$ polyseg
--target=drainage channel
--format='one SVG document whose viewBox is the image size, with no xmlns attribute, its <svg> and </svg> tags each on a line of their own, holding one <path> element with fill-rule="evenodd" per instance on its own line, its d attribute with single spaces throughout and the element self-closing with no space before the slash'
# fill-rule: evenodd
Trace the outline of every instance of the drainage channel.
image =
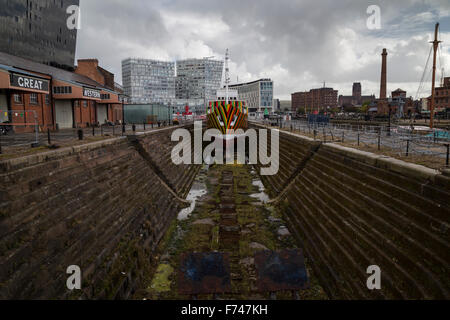
<svg viewBox="0 0 450 320">
<path fill-rule="evenodd" d="M 196 178 L 188 198 L 192 203 L 191 207 L 180 212 L 177 220 L 170 229 L 160 247 L 159 262 L 146 288 L 135 299 L 198 299 L 202 300 L 219 299 L 259 300 L 264 299 L 327 299 L 325 292 L 317 282 L 312 271 L 286 226 L 279 208 L 266 205 L 269 198 L 262 183 L 253 167 L 246 165 L 217 165 L 219 166 L 204 167 Z"/>
</svg>

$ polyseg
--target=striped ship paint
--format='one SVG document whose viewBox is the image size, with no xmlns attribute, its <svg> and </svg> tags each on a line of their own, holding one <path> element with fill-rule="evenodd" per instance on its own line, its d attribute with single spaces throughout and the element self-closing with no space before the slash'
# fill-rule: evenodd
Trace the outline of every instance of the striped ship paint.
<svg viewBox="0 0 450 320">
<path fill-rule="evenodd" d="M 208 128 L 218 129 L 222 134 L 226 135 L 233 131 L 240 129 L 246 130 L 248 127 L 248 109 L 244 101 L 229 101 L 228 105 L 225 101 L 210 101 L 207 116 L 207 122 Z"/>
</svg>

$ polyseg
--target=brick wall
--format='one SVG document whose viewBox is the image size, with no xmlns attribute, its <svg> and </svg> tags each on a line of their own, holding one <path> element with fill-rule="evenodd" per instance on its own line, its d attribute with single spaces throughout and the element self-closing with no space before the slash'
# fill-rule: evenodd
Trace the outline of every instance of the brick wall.
<svg viewBox="0 0 450 320">
<path fill-rule="evenodd" d="M 36 299 L 93 298 L 129 298 L 135 289 L 143 286 L 142 282 L 149 270 L 148 266 L 154 257 L 156 247 L 181 207 L 148 162 L 130 141 L 125 138 L 117 138 L 106 141 L 0 162 L 0 298 Z M 71 293 L 66 287 L 66 268 L 71 265 L 81 266 L 83 277 L 83 291 Z M 178 177 L 170 176 L 178 190 L 186 190 L 192 182 L 196 166 L 181 168 L 177 171 Z M 140 141 L 165 141 L 164 137 L 169 137 L 173 129 L 166 129 L 140 138 Z M 155 153 L 165 154 L 169 149 L 156 142 L 152 145 Z M 166 163 L 160 162 L 162 172 L 167 172 Z"/>
<path fill-rule="evenodd" d="M 48 128 L 53 129 L 52 101 L 50 99 L 49 104 L 46 103 L 45 98 L 46 94 L 37 94 L 38 99 L 37 103 L 30 103 L 30 93 L 25 93 L 18 91 L 11 91 L 11 100 L 12 122 L 15 123 L 31 123 L 26 126 L 15 126 L 14 128 L 15 132 L 21 133 L 24 132 L 35 132 L 34 122 L 35 124 L 34 113 L 30 112 L 28 113 L 24 113 L 25 110 L 30 111 L 34 111 L 36 114 L 39 126 L 39 131 L 46 131 Z M 19 94 L 22 98 L 22 102 L 17 104 L 14 100 L 14 94 Z M 15 114 L 19 114 L 16 116 Z"/>
<path fill-rule="evenodd" d="M 109 104 L 108 111 L 108 118 L 111 122 L 115 123 L 118 121 L 123 121 L 123 108 L 122 104 Z"/>
<path fill-rule="evenodd" d="M 308 260 L 312 262 L 316 274 L 331 298 L 366 299 L 448 299 L 450 295 L 450 273 L 448 267 L 450 263 L 450 172 L 443 173 L 397 160 L 331 144 L 323 145 L 306 138 L 280 133 L 280 171 L 277 175 L 261 178 L 274 199 L 284 190 L 288 190 L 280 199 L 279 205 L 288 221 L 289 228 L 305 251 Z M 369 275 L 365 272 L 370 265 L 378 265 L 382 272 L 382 290 L 367 290 L 366 282 Z"/>
<path fill-rule="evenodd" d="M 76 126 L 80 128 L 84 128 L 87 127 L 88 122 L 90 124 L 88 125 L 94 124 L 97 122 L 96 115 L 95 103 L 94 101 L 86 100 L 76 100 L 74 103 L 74 119 Z M 86 105 L 84 103 L 85 101 Z"/>
<path fill-rule="evenodd" d="M 105 85 L 105 80 L 104 76 L 98 69 L 98 60 L 96 59 L 84 59 L 82 60 L 78 60 L 76 70 L 75 68 L 75 73 L 86 76 L 87 77 L 93 80 L 102 85 Z"/>
</svg>

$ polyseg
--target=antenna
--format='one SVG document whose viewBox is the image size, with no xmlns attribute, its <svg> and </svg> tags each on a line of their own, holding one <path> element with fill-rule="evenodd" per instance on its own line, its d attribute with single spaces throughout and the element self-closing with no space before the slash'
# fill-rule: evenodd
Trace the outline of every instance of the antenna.
<svg viewBox="0 0 450 320">
<path fill-rule="evenodd" d="M 225 75 L 226 93 L 226 105 L 228 105 L 229 101 L 229 85 L 230 81 L 229 72 L 229 49 L 226 50 L 225 61 Z"/>
</svg>

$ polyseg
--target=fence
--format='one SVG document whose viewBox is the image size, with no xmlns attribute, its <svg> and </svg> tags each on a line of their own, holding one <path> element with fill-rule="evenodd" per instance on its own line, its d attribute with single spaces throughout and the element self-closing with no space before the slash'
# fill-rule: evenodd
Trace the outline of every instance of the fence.
<svg viewBox="0 0 450 320">
<path fill-rule="evenodd" d="M 52 133 L 49 129 L 45 132 L 37 132 L 38 128 L 32 133 L 14 133 L 9 130 L 3 134 L 0 131 L 0 154 L 7 155 L 29 153 L 32 148 L 41 147 L 48 147 L 53 148 L 69 146 L 79 143 L 80 140 L 93 141 L 100 139 L 137 133 L 159 128 L 170 125 L 167 123 L 159 123 L 149 124 L 144 123 L 140 124 L 105 125 L 97 126 L 81 129 L 64 129 Z"/>
<path fill-rule="evenodd" d="M 444 130 L 428 131 L 423 131 L 419 133 L 408 128 L 394 125 L 373 126 L 342 124 L 313 123 L 305 121 L 292 120 L 294 121 L 282 121 L 279 125 L 280 128 L 301 133 L 326 143 L 331 142 L 337 142 L 361 147 L 376 148 L 376 150 L 386 152 L 390 155 L 396 155 L 402 157 L 419 157 L 421 156 L 434 157 L 449 167 L 450 132 Z"/>
<path fill-rule="evenodd" d="M 32 110 L 9 111 L 5 110 L 0 110 L 0 153 L 2 152 L 1 137 L 2 136 L 6 135 L 14 130 L 21 129 L 24 131 L 31 129 L 32 133 L 32 140 L 34 141 L 28 143 L 33 147 L 37 147 L 39 144 L 39 122 L 38 117 L 36 111 Z"/>
</svg>

